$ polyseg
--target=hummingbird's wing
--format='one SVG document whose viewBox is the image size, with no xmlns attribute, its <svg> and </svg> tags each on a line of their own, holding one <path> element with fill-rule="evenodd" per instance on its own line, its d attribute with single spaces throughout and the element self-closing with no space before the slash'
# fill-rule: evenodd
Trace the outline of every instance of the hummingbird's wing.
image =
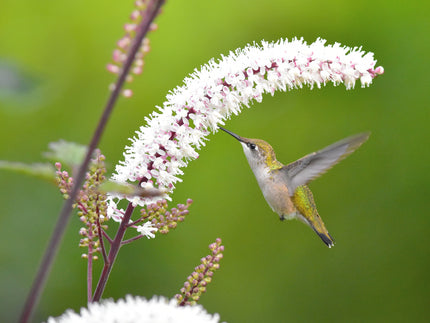
<svg viewBox="0 0 430 323">
<path fill-rule="evenodd" d="M 339 141 L 319 151 L 310 154 L 294 162 L 282 167 L 281 170 L 285 175 L 289 193 L 292 196 L 298 186 L 304 185 L 325 172 L 337 163 L 353 152 L 364 142 L 368 139 L 370 132 L 366 132 L 349 137 Z"/>
</svg>

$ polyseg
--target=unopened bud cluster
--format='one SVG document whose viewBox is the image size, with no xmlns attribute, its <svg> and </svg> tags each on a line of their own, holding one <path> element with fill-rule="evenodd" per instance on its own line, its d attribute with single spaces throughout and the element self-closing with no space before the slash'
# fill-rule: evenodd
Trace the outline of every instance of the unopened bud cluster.
<svg viewBox="0 0 430 323">
<path fill-rule="evenodd" d="M 64 170 L 62 170 L 62 164 L 58 162 L 54 164 L 57 170 L 56 173 L 56 183 L 64 199 L 68 199 L 69 198 L 69 194 L 73 186 L 73 178 L 69 176 L 68 172 Z"/>
<path fill-rule="evenodd" d="M 113 62 L 107 65 L 107 70 L 112 73 L 116 74 L 120 73 L 127 58 L 127 55 L 133 44 L 136 34 L 137 29 L 141 21 L 149 0 L 137 0 L 135 3 L 135 8 L 130 17 L 130 23 L 124 24 L 125 35 L 117 42 L 117 46 L 113 53 Z M 138 52 L 137 52 L 131 68 L 130 73 L 127 77 L 127 82 L 131 83 L 133 80 L 133 75 L 138 75 L 142 73 L 144 62 L 144 58 L 150 50 L 150 43 L 148 38 L 144 38 Z M 129 89 L 126 89 L 122 92 L 125 97 L 131 97 L 133 92 Z M 155 30 L 157 28 L 155 24 L 151 25 L 151 30 Z M 111 90 L 113 90 L 114 84 L 111 85 Z"/>
<path fill-rule="evenodd" d="M 100 251 L 99 231 L 108 227 L 102 223 L 107 221 L 107 211 L 106 194 L 99 192 L 97 188 L 105 179 L 106 168 L 104 163 L 105 157 L 99 151 L 95 151 L 95 157 L 91 161 L 89 169 L 86 175 L 85 182 L 82 188 L 79 192 L 73 207 L 78 209 L 78 216 L 85 226 L 81 228 L 79 232 L 82 237 L 79 244 L 82 247 L 88 248 L 89 252 L 94 259 L 98 257 L 92 254 Z M 73 178 L 69 176 L 68 171 L 63 171 L 61 163 L 56 163 L 57 173 L 57 183 L 63 196 L 67 199 L 73 185 Z M 87 258 L 88 254 L 83 254 L 82 257 Z"/>
<path fill-rule="evenodd" d="M 191 305 L 195 305 L 200 298 L 202 293 L 206 291 L 207 286 L 212 280 L 213 272 L 220 268 L 219 262 L 223 255 L 224 247 L 221 243 L 221 239 L 217 237 L 216 241 L 208 246 L 212 253 L 201 259 L 201 264 L 195 268 L 194 272 L 189 276 L 181 289 L 181 294 L 175 295 L 179 306 Z"/>
<path fill-rule="evenodd" d="M 145 208 L 141 208 L 141 215 L 143 219 L 151 223 L 153 227 L 157 228 L 158 232 L 163 234 L 167 234 L 170 230 L 176 228 L 178 222 L 184 222 L 185 216 L 189 213 L 188 208 L 194 202 L 190 199 L 187 200 L 186 204 L 178 204 L 176 208 L 168 209 L 168 202 L 164 199 L 149 205 Z"/>
</svg>

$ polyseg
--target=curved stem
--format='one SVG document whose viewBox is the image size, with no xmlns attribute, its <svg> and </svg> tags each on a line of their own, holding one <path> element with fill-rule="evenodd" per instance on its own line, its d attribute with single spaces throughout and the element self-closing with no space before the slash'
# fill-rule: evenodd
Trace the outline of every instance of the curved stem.
<svg viewBox="0 0 430 323">
<path fill-rule="evenodd" d="M 76 196 L 84 179 L 86 170 L 90 161 L 92 154 L 99 142 L 115 104 L 119 96 L 122 87 L 125 81 L 136 54 L 140 47 L 142 41 L 149 30 L 151 24 L 157 15 L 165 0 L 153 0 L 148 4 L 148 8 L 140 26 L 138 33 L 136 34 L 135 41 L 129 52 L 118 79 L 105 107 L 89 145 L 87 153 L 80 167 L 72 190 L 70 194 L 70 198 L 64 203 L 52 235 L 45 252 L 32 286 L 25 303 L 19 322 L 24 323 L 28 322 L 37 303 L 40 295 L 52 266 L 53 261 L 57 253 L 69 219 Z"/>
</svg>

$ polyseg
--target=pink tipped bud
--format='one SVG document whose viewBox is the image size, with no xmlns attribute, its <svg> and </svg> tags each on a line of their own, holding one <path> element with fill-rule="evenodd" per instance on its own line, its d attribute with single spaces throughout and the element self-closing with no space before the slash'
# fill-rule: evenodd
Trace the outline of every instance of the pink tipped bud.
<svg viewBox="0 0 430 323">
<path fill-rule="evenodd" d="M 141 51 L 144 53 L 148 53 L 150 51 L 151 47 L 149 45 L 145 45 L 145 44 L 141 47 Z"/>
<path fill-rule="evenodd" d="M 126 36 L 122 38 L 117 42 L 117 46 L 122 49 L 127 49 L 127 48 L 131 42 L 130 38 L 127 36 Z"/>
<path fill-rule="evenodd" d="M 380 75 L 384 74 L 384 68 L 381 66 L 378 67 L 374 70 L 375 74 Z"/>
<path fill-rule="evenodd" d="M 139 0 L 135 1 L 135 7 L 139 9 L 143 9 L 145 8 L 145 4 L 143 0 Z"/>
<path fill-rule="evenodd" d="M 129 24 L 125 24 L 124 27 L 125 31 L 129 32 L 136 31 L 137 26 L 136 24 L 132 24 L 128 23 Z"/>
<path fill-rule="evenodd" d="M 125 61 L 126 57 L 126 56 L 121 50 L 117 49 L 115 50 L 114 50 L 113 54 L 113 58 L 114 62 L 121 63 Z"/>
<path fill-rule="evenodd" d="M 136 59 L 135 63 L 133 64 L 136 66 L 142 67 L 144 64 L 144 60 L 142 59 Z"/>
<path fill-rule="evenodd" d="M 124 89 L 122 93 L 124 97 L 129 98 L 130 98 L 133 94 L 132 90 L 128 89 Z"/>
<path fill-rule="evenodd" d="M 155 23 L 151 23 L 150 28 L 151 31 L 154 31 L 158 29 L 158 25 Z"/>
<path fill-rule="evenodd" d="M 214 261 L 217 262 L 219 262 L 222 257 L 223 259 L 223 254 L 218 254 L 215 258 L 214 256 Z"/>
<path fill-rule="evenodd" d="M 131 13 L 130 17 L 130 21 L 131 20 L 133 21 L 138 19 L 141 15 L 139 10 L 135 10 Z"/>
<path fill-rule="evenodd" d="M 138 75 L 142 73 L 142 67 L 140 66 L 135 66 L 132 70 L 133 74 L 134 74 Z"/>
<path fill-rule="evenodd" d="M 216 243 L 213 243 L 209 245 L 209 249 L 213 252 L 214 252 L 217 246 L 216 247 Z"/>
<path fill-rule="evenodd" d="M 118 74 L 120 70 L 120 69 L 117 65 L 111 64 L 107 64 L 107 67 L 106 67 L 108 71 L 114 74 Z"/>
</svg>

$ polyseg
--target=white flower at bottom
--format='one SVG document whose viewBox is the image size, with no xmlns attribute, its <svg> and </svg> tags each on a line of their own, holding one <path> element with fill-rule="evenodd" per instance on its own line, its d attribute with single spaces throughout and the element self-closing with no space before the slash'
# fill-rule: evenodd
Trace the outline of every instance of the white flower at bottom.
<svg viewBox="0 0 430 323">
<path fill-rule="evenodd" d="M 177 301 L 155 296 L 150 300 L 140 297 L 134 297 L 127 294 L 125 300 L 121 299 L 116 302 L 110 299 L 102 301 L 101 303 L 90 303 L 87 308 L 81 308 L 80 315 L 68 309 L 64 314 L 56 318 L 48 318 L 47 323 L 107 323 L 178 323 L 182 322 L 193 323 L 212 323 L 219 322 L 219 314 L 209 314 L 201 305 L 181 307 L 177 305 Z"/>
</svg>

